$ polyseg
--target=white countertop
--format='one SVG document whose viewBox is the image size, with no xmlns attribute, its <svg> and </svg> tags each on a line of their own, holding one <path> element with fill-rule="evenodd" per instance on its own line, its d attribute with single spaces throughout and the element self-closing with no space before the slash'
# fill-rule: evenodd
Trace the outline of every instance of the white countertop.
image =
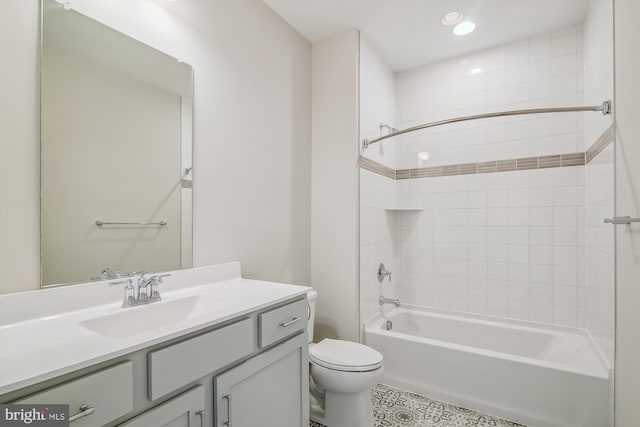
<svg viewBox="0 0 640 427">
<path fill-rule="evenodd" d="M 18 294 L 0 296 L 0 308 L 2 315 L 0 326 L 0 395 L 102 362 L 202 329 L 209 327 L 286 300 L 306 294 L 308 287 L 245 279 L 241 277 L 239 263 L 174 272 L 160 288 L 163 301 L 131 308 L 121 308 L 123 291 L 121 286 L 101 292 L 108 283 L 93 283 Z M 157 304 L 169 303 L 194 296 L 200 297 L 205 304 L 193 316 L 149 328 L 143 328 L 122 336 L 108 336 L 93 331 L 82 325 L 88 320 L 125 312 L 129 319 L 135 319 L 138 312 L 143 319 L 147 309 Z M 37 317 L 32 309 L 30 317 L 24 314 L 29 309 L 22 310 L 17 303 L 48 307 L 44 317 Z M 73 310 L 55 311 L 56 302 L 68 307 L 70 295 L 84 294 L 77 302 Z M 95 294 L 94 305 L 86 306 L 86 294 Z"/>
</svg>

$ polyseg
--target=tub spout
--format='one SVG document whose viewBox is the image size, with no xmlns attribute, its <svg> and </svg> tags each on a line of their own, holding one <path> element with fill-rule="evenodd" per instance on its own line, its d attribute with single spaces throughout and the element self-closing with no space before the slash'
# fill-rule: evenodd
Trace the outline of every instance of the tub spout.
<svg viewBox="0 0 640 427">
<path fill-rule="evenodd" d="M 401 304 L 400 303 L 399 299 L 395 299 L 387 298 L 383 296 L 380 296 L 379 299 L 379 305 L 381 306 L 385 304 L 392 304 L 396 307 L 400 307 Z"/>
</svg>

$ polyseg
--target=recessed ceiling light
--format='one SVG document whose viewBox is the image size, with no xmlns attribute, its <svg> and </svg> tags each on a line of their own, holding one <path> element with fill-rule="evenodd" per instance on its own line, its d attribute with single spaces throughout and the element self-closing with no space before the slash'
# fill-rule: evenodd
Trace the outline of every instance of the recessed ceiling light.
<svg viewBox="0 0 640 427">
<path fill-rule="evenodd" d="M 452 11 L 444 15 L 441 20 L 442 24 L 446 26 L 450 26 L 458 24 L 462 22 L 463 18 L 464 18 L 462 13 L 456 11 Z"/>
<path fill-rule="evenodd" d="M 419 159 L 422 160 L 428 160 L 429 158 L 429 152 L 419 152 L 418 155 Z"/>
<path fill-rule="evenodd" d="M 470 21 L 463 21 L 454 27 L 453 32 L 455 34 L 461 36 L 469 34 L 475 30 L 476 26 L 476 24 Z"/>
<path fill-rule="evenodd" d="M 483 69 L 479 67 L 478 67 L 470 70 L 470 74 L 474 75 L 479 74 L 483 72 Z"/>
</svg>

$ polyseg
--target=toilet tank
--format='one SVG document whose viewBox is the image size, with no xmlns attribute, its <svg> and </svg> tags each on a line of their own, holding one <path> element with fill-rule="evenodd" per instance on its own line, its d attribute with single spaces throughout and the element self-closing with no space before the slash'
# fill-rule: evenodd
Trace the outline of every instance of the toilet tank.
<svg viewBox="0 0 640 427">
<path fill-rule="evenodd" d="M 309 309 L 308 325 L 307 330 L 308 328 L 308 340 L 310 344 L 313 340 L 314 330 L 315 308 L 318 293 L 312 289 L 307 292 L 307 297 Z"/>
</svg>

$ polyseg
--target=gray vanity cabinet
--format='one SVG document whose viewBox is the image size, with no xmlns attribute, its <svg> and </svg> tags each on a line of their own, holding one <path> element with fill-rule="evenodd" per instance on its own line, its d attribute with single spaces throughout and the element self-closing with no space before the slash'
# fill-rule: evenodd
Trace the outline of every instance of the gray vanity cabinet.
<svg viewBox="0 0 640 427">
<path fill-rule="evenodd" d="M 48 404 L 52 403 L 69 404 L 74 427 L 232 427 L 299 427 L 308 425 L 308 336 L 305 330 L 308 318 L 307 301 L 302 297 L 230 318 L 223 323 L 144 348 L 112 360 L 38 384 L 0 396 L 0 402 Z"/>
<path fill-rule="evenodd" d="M 185 427 L 204 426 L 206 425 L 205 398 L 205 391 L 203 386 L 199 385 L 184 393 L 162 404 L 155 407 L 125 423 L 120 425 L 120 427 Z"/>
<path fill-rule="evenodd" d="M 307 334 L 300 334 L 256 356 L 214 378 L 215 414 L 215 427 L 250 427 L 263 426 L 296 427 L 309 425 L 308 396 L 308 349 Z"/>
</svg>

